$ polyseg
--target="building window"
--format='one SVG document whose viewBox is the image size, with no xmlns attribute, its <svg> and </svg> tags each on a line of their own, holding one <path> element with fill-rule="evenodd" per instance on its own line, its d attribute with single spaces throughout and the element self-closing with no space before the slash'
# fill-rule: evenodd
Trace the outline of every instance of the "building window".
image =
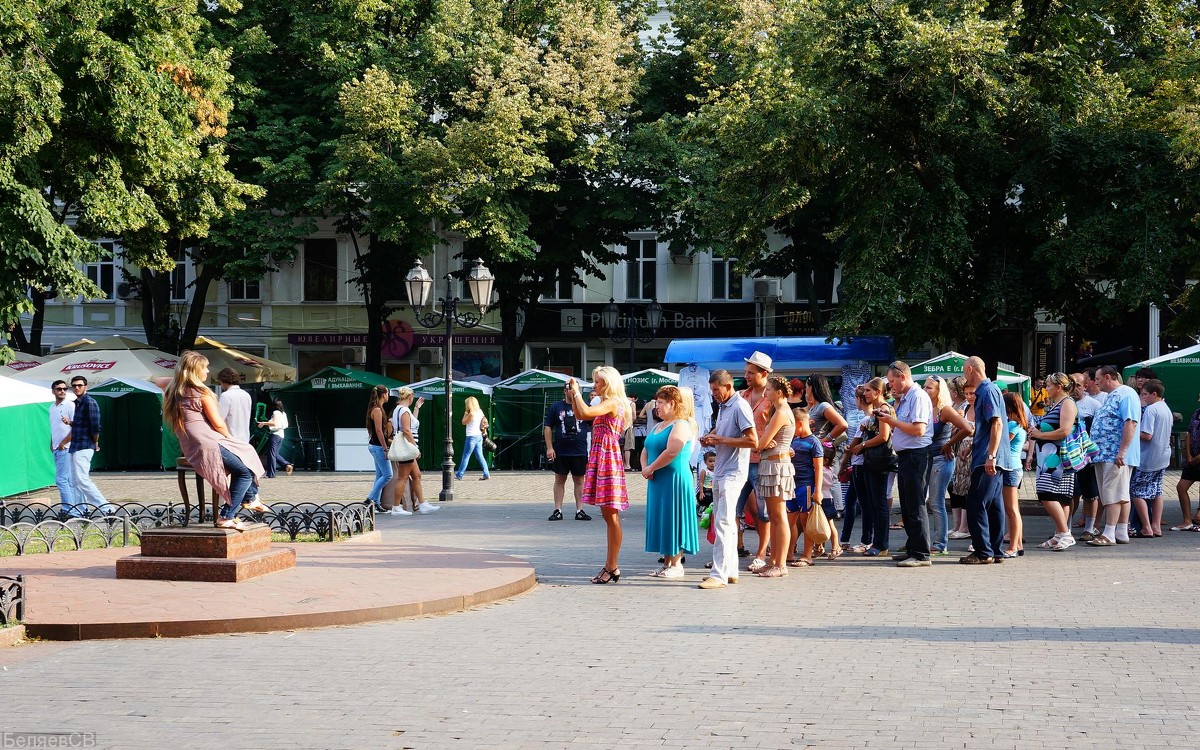
<svg viewBox="0 0 1200 750">
<path fill-rule="evenodd" d="M 333 238 L 309 238 L 304 241 L 304 267 L 303 271 L 304 281 L 304 301 L 337 301 L 337 283 L 338 275 L 337 252 L 337 241 Z"/>
<path fill-rule="evenodd" d="M 741 300 L 743 296 L 742 275 L 734 269 L 734 261 L 714 255 L 711 262 L 712 282 L 712 292 L 711 296 L 713 300 Z"/>
<path fill-rule="evenodd" d="M 172 302 L 187 302 L 187 289 L 194 281 L 194 265 L 190 254 L 185 248 L 180 247 L 174 256 L 175 266 L 171 274 L 171 289 L 170 294 Z"/>
<path fill-rule="evenodd" d="M 116 260 L 120 247 L 116 242 L 103 240 L 95 243 L 103 250 L 105 256 L 95 262 L 89 263 L 84 266 L 87 277 L 101 289 L 102 295 L 96 299 L 111 300 L 115 299 Z"/>
<path fill-rule="evenodd" d="M 631 239 L 627 241 L 626 280 L 626 299 L 657 299 L 657 237 L 647 239 Z"/>
<path fill-rule="evenodd" d="M 543 298 L 547 300 L 570 301 L 573 299 L 572 269 L 558 269 L 555 273 L 554 277 L 551 281 L 551 289 Z"/>
<path fill-rule="evenodd" d="M 229 286 L 229 300 L 236 301 L 256 302 L 261 301 L 261 282 L 258 278 L 251 280 L 232 280 L 228 282 Z"/>
</svg>

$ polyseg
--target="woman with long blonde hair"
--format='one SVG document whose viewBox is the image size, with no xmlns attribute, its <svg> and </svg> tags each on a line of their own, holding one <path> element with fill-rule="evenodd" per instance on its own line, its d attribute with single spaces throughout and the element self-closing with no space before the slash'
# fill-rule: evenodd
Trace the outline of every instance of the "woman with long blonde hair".
<svg viewBox="0 0 1200 750">
<path fill-rule="evenodd" d="M 583 399 L 578 382 L 573 379 L 569 380 L 570 404 L 577 419 L 592 420 L 592 441 L 582 494 L 583 502 L 600 507 L 606 523 L 606 564 L 592 580 L 596 585 L 619 581 L 621 573 L 618 559 L 623 537 L 619 513 L 629 507 L 622 452 L 621 436 L 633 417 L 620 373 L 614 367 L 602 366 L 593 370 L 593 394 L 600 399 L 596 405 L 590 405 Z"/>
<path fill-rule="evenodd" d="M 427 502 L 424 497 L 418 458 L 402 462 L 392 461 L 393 479 L 385 493 L 392 498 L 392 515 L 428 514 L 436 511 L 440 508 Z M 415 392 L 410 388 L 402 385 L 397 392 L 398 402 L 392 416 L 392 423 L 395 434 L 394 439 L 404 439 L 413 444 L 417 445 L 420 422 L 413 407 Z M 412 510 L 405 508 L 403 502 L 405 490 L 411 486 L 412 498 Z"/>
<path fill-rule="evenodd" d="M 481 481 L 490 479 L 490 472 L 484 454 L 482 444 L 489 427 L 488 421 L 482 410 L 476 397 L 470 396 L 465 399 L 464 406 L 465 411 L 461 421 L 465 428 L 465 438 L 463 450 L 459 465 L 455 473 L 456 479 L 461 480 L 468 468 L 471 456 L 477 456 L 482 469 Z"/>
<path fill-rule="evenodd" d="M 261 513 L 271 510 L 257 498 L 259 480 L 266 473 L 254 447 L 233 438 L 220 415 L 217 400 L 206 385 L 209 367 L 207 358 L 194 351 L 184 351 L 177 365 L 174 376 L 164 388 L 163 410 L 164 421 L 178 437 L 182 452 L 198 475 L 208 482 L 225 502 L 214 521 L 216 528 L 244 530 L 243 522 L 236 518 L 239 508 Z M 203 517 L 203 503 L 199 509 Z"/>
</svg>

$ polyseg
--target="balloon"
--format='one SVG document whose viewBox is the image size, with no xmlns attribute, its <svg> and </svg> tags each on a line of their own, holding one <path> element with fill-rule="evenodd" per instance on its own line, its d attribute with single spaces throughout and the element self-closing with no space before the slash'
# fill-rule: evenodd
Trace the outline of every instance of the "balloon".
<svg viewBox="0 0 1200 750">
<path fill-rule="evenodd" d="M 1043 432 L 1048 432 L 1054 429 L 1048 422 L 1042 422 L 1039 426 L 1039 430 Z"/>
<path fill-rule="evenodd" d="M 1060 459 L 1059 454 L 1055 453 L 1046 457 L 1044 462 L 1045 468 L 1050 469 L 1057 468 L 1060 464 Z"/>
</svg>

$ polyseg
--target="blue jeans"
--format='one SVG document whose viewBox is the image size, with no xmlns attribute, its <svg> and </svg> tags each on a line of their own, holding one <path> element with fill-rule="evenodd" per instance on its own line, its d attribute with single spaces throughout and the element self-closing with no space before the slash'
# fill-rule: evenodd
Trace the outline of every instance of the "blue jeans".
<svg viewBox="0 0 1200 750">
<path fill-rule="evenodd" d="M 268 457 L 264 464 L 267 478 L 272 478 L 276 477 L 277 469 L 286 469 L 290 464 L 280 456 L 280 451 L 283 440 L 283 437 L 273 434 L 269 437 L 268 446 Z"/>
<path fill-rule="evenodd" d="M 462 454 L 459 465 L 456 470 L 455 474 L 456 478 L 461 480 L 468 469 L 471 457 L 474 455 L 478 457 L 484 478 L 490 477 L 490 471 L 485 459 L 482 444 L 483 439 L 481 435 L 473 435 L 468 437 L 466 435 Z"/>
<path fill-rule="evenodd" d="M 984 467 L 980 466 L 972 470 L 970 487 L 967 496 L 967 519 L 976 556 L 998 558 L 1002 554 L 1006 520 L 1002 496 L 1002 476 L 1001 471 L 989 477 Z"/>
<path fill-rule="evenodd" d="M 385 448 L 369 443 L 368 447 L 374 462 L 375 480 L 367 499 L 378 506 L 382 492 L 385 486 L 392 479 L 392 470 Z"/>
<path fill-rule="evenodd" d="M 75 491 L 75 504 L 88 504 L 104 511 L 109 510 L 108 502 L 90 477 L 91 464 L 95 450 L 88 447 L 71 453 L 71 461 L 73 469 L 73 484 Z"/>
<path fill-rule="evenodd" d="M 928 495 L 926 503 L 927 510 L 936 523 L 931 523 L 930 536 L 932 547 L 936 549 L 947 549 L 948 542 L 947 490 L 953 474 L 954 459 L 948 459 L 938 450 L 934 452 L 928 482 Z"/>
<path fill-rule="evenodd" d="M 870 512 L 871 506 L 865 490 L 859 487 L 866 480 L 862 477 L 865 471 L 860 465 L 852 468 L 852 474 L 845 497 L 844 520 L 841 539 L 848 543 L 852 537 L 856 516 L 861 513 L 863 519 L 860 543 L 864 545 L 870 546 L 873 539 L 873 521 Z"/>
<path fill-rule="evenodd" d="M 241 459 L 221 445 L 219 448 L 226 472 L 230 475 L 230 494 L 231 504 L 224 505 L 219 514 L 222 519 L 234 519 L 242 504 L 252 502 L 257 495 L 258 490 L 254 482 L 253 472 L 245 465 Z"/>
<path fill-rule="evenodd" d="M 897 486 L 904 528 L 907 536 L 906 551 L 909 556 L 918 559 L 927 559 L 930 553 L 929 528 L 926 504 L 928 497 L 928 480 L 931 464 L 931 449 L 927 446 L 923 447 L 897 451 L 898 461 Z"/>
<path fill-rule="evenodd" d="M 77 495 L 74 483 L 74 471 L 68 447 L 60 450 L 53 450 L 55 465 L 55 482 L 60 493 L 60 501 L 64 512 L 70 515 L 78 514 L 74 507 L 77 500 Z"/>
<path fill-rule="evenodd" d="M 750 462 L 747 481 L 740 491 L 736 507 L 736 518 L 741 519 L 744 515 L 749 496 L 756 486 L 759 472 L 759 464 Z M 758 497 L 756 493 L 756 516 L 758 520 L 766 522 L 770 520 L 766 507 L 765 498 Z"/>
</svg>

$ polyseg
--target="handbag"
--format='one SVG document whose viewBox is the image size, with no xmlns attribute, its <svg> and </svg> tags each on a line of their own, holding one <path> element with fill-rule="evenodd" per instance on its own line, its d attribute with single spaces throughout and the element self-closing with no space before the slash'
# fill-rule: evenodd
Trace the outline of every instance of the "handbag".
<svg viewBox="0 0 1200 750">
<path fill-rule="evenodd" d="M 1066 467 L 1077 472 L 1084 468 L 1099 455 L 1099 450 L 1078 419 L 1071 433 L 1067 437 L 1063 438 L 1059 446 L 1059 453 L 1062 464 Z"/>
<path fill-rule="evenodd" d="M 890 435 L 888 440 L 882 444 L 865 448 L 862 453 L 864 461 L 864 468 L 870 471 L 882 473 L 892 472 L 898 470 L 898 458 L 892 446 Z M 878 435 L 878 430 L 864 430 L 864 442 L 871 440 Z"/>
<path fill-rule="evenodd" d="M 483 435 L 482 445 L 485 451 L 492 452 L 497 451 L 498 446 L 489 436 Z"/>
<path fill-rule="evenodd" d="M 831 533 L 828 519 L 824 512 L 820 501 L 814 501 L 809 511 L 804 530 L 805 544 L 809 546 L 822 545 L 831 538 Z"/>
<path fill-rule="evenodd" d="M 415 460 L 420 457 L 420 452 L 417 446 L 406 439 L 402 434 L 390 444 L 387 454 L 388 461 L 399 462 L 405 462 Z"/>
</svg>

